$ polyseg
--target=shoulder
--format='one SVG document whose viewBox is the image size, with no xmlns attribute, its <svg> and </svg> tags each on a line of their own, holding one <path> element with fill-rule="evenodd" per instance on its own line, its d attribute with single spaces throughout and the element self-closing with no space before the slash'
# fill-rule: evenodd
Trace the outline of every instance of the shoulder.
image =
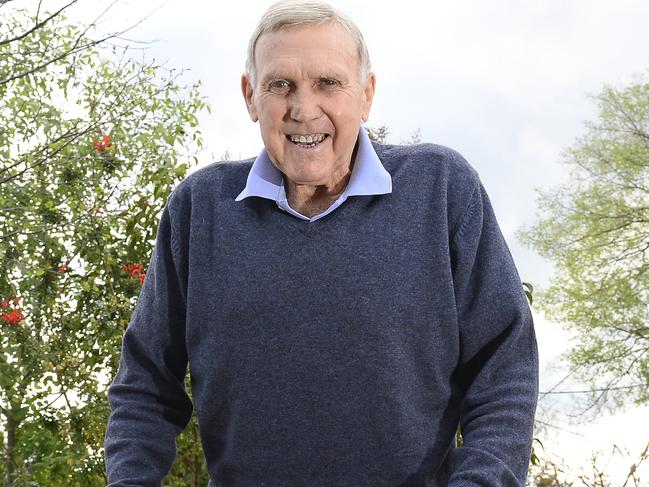
<svg viewBox="0 0 649 487">
<path fill-rule="evenodd" d="M 191 226 L 191 221 L 197 218 L 201 219 L 207 214 L 232 202 L 243 189 L 254 158 L 248 160 L 216 162 L 212 163 L 193 172 L 178 184 L 169 197 L 167 203 L 167 207 L 173 226 L 183 233 Z"/>
<path fill-rule="evenodd" d="M 240 161 L 222 161 L 212 163 L 195 171 L 178 184 L 169 198 L 169 205 L 173 206 L 193 201 L 206 199 L 211 201 L 226 200 L 233 200 L 243 189 L 246 183 L 247 177 L 253 162 L 254 158 Z"/>
<path fill-rule="evenodd" d="M 435 144 L 389 145 L 372 143 L 374 149 L 388 171 L 392 170 L 396 171 L 403 167 L 411 168 L 430 173 L 451 173 L 457 176 L 476 178 L 477 174 L 475 170 L 459 152 L 443 145 Z"/>
<path fill-rule="evenodd" d="M 411 198 L 424 199 L 446 207 L 451 218 L 463 212 L 470 205 L 474 195 L 481 185 L 478 173 L 460 153 L 454 149 L 438 144 L 426 143 L 413 145 L 391 145 L 373 144 L 379 158 L 392 177 L 394 191 L 406 194 Z"/>
<path fill-rule="evenodd" d="M 440 177 L 451 179 L 469 180 L 476 183 L 479 177 L 476 171 L 458 151 L 443 145 L 428 143 L 409 145 L 387 145 L 372 143 L 385 168 L 390 172 L 398 173 L 403 171 L 416 173 L 421 177 Z"/>
<path fill-rule="evenodd" d="M 227 197 L 229 192 L 236 192 L 237 194 L 242 190 L 253 162 L 255 158 L 252 158 L 240 161 L 222 161 L 212 163 L 195 171 L 182 181 L 173 192 L 182 194 L 189 193 L 201 193 L 205 191 L 220 193 L 226 193 L 222 196 Z"/>
</svg>

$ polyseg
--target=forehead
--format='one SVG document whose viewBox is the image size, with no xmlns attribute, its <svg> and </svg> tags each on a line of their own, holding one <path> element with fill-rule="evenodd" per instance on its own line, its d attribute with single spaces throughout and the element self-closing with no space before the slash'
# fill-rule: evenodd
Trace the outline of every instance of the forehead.
<svg viewBox="0 0 649 487">
<path fill-rule="evenodd" d="M 255 54 L 256 69 L 263 77 L 263 73 L 298 70 L 309 70 L 317 68 L 322 71 L 345 72 L 354 72 L 358 70 L 359 64 L 357 47 L 350 33 L 343 27 L 335 23 L 326 23 L 322 24 L 308 24 L 281 29 L 277 31 L 263 34 L 256 43 Z"/>
</svg>

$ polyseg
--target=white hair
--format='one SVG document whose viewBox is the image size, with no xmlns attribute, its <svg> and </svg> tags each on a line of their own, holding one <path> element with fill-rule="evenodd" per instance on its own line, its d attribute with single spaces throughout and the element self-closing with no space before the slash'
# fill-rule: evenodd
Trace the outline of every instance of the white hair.
<svg viewBox="0 0 649 487">
<path fill-rule="evenodd" d="M 259 39 L 263 34 L 277 31 L 299 25 L 310 24 L 336 23 L 349 32 L 357 47 L 359 66 L 359 79 L 361 84 L 365 82 L 371 70 L 370 56 L 364 39 L 359 29 L 351 19 L 325 2 L 293 0 L 283 0 L 272 4 L 262 16 L 249 42 L 246 64 L 246 74 L 254 85 L 256 76 L 255 53 L 255 48 Z"/>
</svg>

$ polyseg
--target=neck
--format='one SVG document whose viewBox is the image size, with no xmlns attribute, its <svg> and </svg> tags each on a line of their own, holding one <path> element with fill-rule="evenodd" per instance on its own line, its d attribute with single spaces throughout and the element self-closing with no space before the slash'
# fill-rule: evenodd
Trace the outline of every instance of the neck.
<svg viewBox="0 0 649 487">
<path fill-rule="evenodd" d="M 353 150 L 350 162 L 345 171 L 337 175 L 333 179 L 332 183 L 325 185 L 303 185 L 297 184 L 284 177 L 288 203 L 292 209 L 308 217 L 312 217 L 325 211 L 344 191 L 349 181 L 355 160 L 358 148 L 358 141 Z"/>
<path fill-rule="evenodd" d="M 333 185 L 323 185 L 315 186 L 294 184 L 291 180 L 286 179 L 287 200 L 291 208 L 308 217 L 312 217 L 326 210 L 342 193 L 346 187 L 351 174 L 350 168 L 343 177 L 339 178 Z"/>
</svg>

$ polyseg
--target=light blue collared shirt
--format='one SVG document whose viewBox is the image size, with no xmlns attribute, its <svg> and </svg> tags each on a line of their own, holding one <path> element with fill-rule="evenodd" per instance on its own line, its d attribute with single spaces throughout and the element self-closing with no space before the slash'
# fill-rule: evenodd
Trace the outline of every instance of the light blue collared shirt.
<svg viewBox="0 0 649 487">
<path fill-rule="evenodd" d="M 359 133 L 357 153 L 349 181 L 345 189 L 336 201 L 323 212 L 310 218 L 296 211 L 289 206 L 284 185 L 283 173 L 272 163 L 264 147 L 255 160 L 248 175 L 246 186 L 240 194 L 236 197 L 235 201 L 240 201 L 246 198 L 255 196 L 275 201 L 281 209 L 299 218 L 312 222 L 322 218 L 336 209 L 350 196 L 389 194 L 392 190 L 392 183 L 390 174 L 385 170 L 372 145 L 365 129 L 361 126 Z"/>
</svg>

